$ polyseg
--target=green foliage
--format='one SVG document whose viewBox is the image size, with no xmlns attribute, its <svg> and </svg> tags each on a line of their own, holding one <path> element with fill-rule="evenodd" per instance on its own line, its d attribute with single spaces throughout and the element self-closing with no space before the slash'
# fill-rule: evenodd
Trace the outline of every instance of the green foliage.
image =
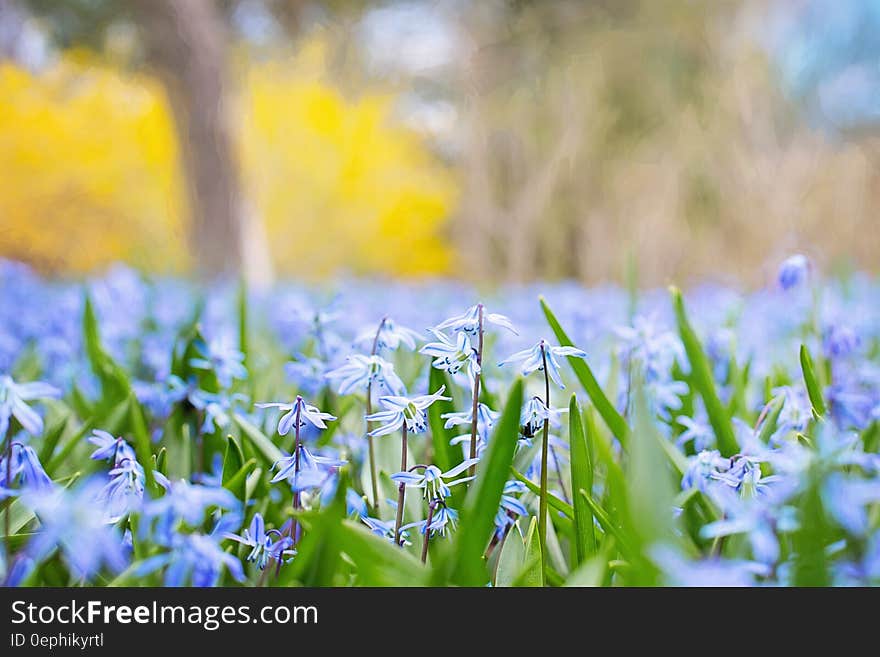
<svg viewBox="0 0 880 657">
<path fill-rule="evenodd" d="M 599 385 L 589 366 L 584 360 L 579 358 L 569 357 L 568 359 L 576 376 L 610 430 L 621 443 L 626 445 L 629 433 L 629 429 L 624 418 L 616 410 Z M 540 301 L 543 312 L 560 346 L 574 346 L 572 342 L 561 326 L 543 297 Z"/>
<path fill-rule="evenodd" d="M 719 398 L 711 368 L 702 346 L 687 316 L 681 292 L 676 288 L 672 288 L 671 293 L 675 315 L 679 331 L 691 368 L 690 381 L 699 393 L 702 399 L 717 439 L 720 452 L 725 456 L 730 456 L 738 452 L 738 445 L 730 416 Z"/>
</svg>

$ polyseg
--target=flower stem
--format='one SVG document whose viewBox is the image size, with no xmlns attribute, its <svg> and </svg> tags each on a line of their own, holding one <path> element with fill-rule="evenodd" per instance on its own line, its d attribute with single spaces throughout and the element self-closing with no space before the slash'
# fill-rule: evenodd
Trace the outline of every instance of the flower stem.
<svg viewBox="0 0 880 657">
<path fill-rule="evenodd" d="M 400 535 L 400 528 L 402 524 L 405 499 L 405 485 L 402 481 L 398 487 L 398 501 L 396 513 L 395 529 L 394 533 L 395 539 L 395 543 L 399 545 L 402 543 Z M 401 472 L 407 471 L 407 426 L 405 422 L 402 427 L 401 456 Z"/>
<path fill-rule="evenodd" d="M 4 516 L 4 562 L 6 565 L 7 575 L 7 580 L 11 566 L 11 539 L 10 535 L 11 527 L 11 495 L 6 501 L 6 506 Z M 11 425 L 7 429 L 5 440 L 5 486 L 11 490 L 12 486 L 12 469 L 11 465 L 12 447 L 12 429 Z"/>
<path fill-rule="evenodd" d="M 430 527 L 432 523 L 434 511 L 439 501 L 435 499 L 429 503 L 427 518 L 426 520 L 425 531 L 421 556 L 421 560 L 423 564 L 426 563 L 428 554 L 430 535 L 431 532 Z"/>
<path fill-rule="evenodd" d="M 366 421 L 366 431 L 367 435 L 372 495 L 372 507 L 375 512 L 378 508 L 379 501 L 378 496 L 377 470 L 373 438 L 370 434 L 370 422 Z M 387 321 L 387 317 L 383 317 L 376 332 L 372 345 L 371 356 L 375 356 L 378 349 L 378 342 L 381 331 Z M 368 416 L 372 414 L 372 377 L 368 380 L 366 395 L 366 413 Z"/>
<path fill-rule="evenodd" d="M 547 564 L 546 547 L 548 500 L 548 462 L 549 440 L 549 417 L 545 417 L 543 424 L 543 433 L 541 462 L 539 516 L 538 528 L 541 547 L 542 571 L 546 573 Z M 549 411 L 550 405 L 550 395 L 549 378 L 547 367 L 546 349 L 543 341 L 541 347 L 545 385 L 545 406 Z"/>
<path fill-rule="evenodd" d="M 295 420 L 294 466 L 294 482 L 298 488 L 298 475 L 300 467 L 300 434 L 301 412 L 303 401 L 301 397 L 297 397 L 297 410 Z M 294 515 L 291 527 L 291 535 L 294 545 L 298 542 L 299 526 L 298 521 Z M 299 491 L 294 491 L 293 496 L 293 507 L 296 512 L 300 507 L 300 495 Z"/>
<path fill-rule="evenodd" d="M 481 372 L 476 375 L 473 387 L 472 414 L 472 421 L 470 445 L 470 459 L 476 459 L 477 453 L 478 414 L 481 380 Z M 478 304 L 478 339 L 477 364 L 482 368 L 482 360 L 484 341 L 483 318 L 483 304 Z M 469 476 L 475 476 L 476 470 L 476 465 L 472 465 L 469 469 Z"/>
</svg>

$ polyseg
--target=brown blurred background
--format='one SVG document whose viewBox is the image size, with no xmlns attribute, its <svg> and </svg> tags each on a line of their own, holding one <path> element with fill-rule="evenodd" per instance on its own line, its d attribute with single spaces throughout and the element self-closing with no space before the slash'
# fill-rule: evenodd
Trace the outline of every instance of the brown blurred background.
<svg viewBox="0 0 880 657">
<path fill-rule="evenodd" d="M 317 1 L 299 0 L 0 0 L 0 253 L 57 273 L 94 271 L 119 258 L 149 270 L 214 274 L 242 269 L 259 281 L 285 274 L 315 279 L 343 272 L 400 276 L 449 275 L 488 282 L 572 277 L 587 282 L 636 277 L 642 285 L 711 277 L 759 284 L 776 260 L 795 250 L 808 252 L 829 268 L 879 268 L 880 76 L 880 3 L 870 0 L 719 0 L 711 2 L 659 0 Z"/>
</svg>

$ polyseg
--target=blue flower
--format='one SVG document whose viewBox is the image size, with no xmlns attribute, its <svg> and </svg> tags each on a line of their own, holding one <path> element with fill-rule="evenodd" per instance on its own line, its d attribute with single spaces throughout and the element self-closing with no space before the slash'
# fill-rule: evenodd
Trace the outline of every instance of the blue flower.
<svg viewBox="0 0 880 657">
<path fill-rule="evenodd" d="M 477 409 L 477 456 L 481 455 L 487 444 L 492 430 L 501 413 L 493 410 L 483 403 L 479 403 Z M 450 428 L 464 425 L 471 427 L 473 422 L 471 410 L 463 412 L 454 412 L 442 414 L 441 418 L 445 420 L 444 428 Z M 469 447 L 471 437 L 470 432 L 454 437 L 449 443 L 453 445 L 462 444 Z"/>
<path fill-rule="evenodd" d="M 579 349 L 568 346 L 552 346 L 542 339 L 532 347 L 515 353 L 500 363 L 499 367 L 510 363 L 521 363 L 521 372 L 524 377 L 536 371 L 544 371 L 544 363 L 545 359 L 549 378 L 561 388 L 565 387 L 562 381 L 558 370 L 559 366 L 556 356 L 562 356 L 582 358 L 586 358 L 586 353 Z"/>
<path fill-rule="evenodd" d="M 526 438 L 530 438 L 536 435 L 542 428 L 545 420 L 549 420 L 549 425 L 553 427 L 558 427 L 561 422 L 560 414 L 569 412 L 567 408 L 548 408 L 540 397 L 535 396 L 529 399 L 525 402 L 521 412 L 521 432 Z"/>
<path fill-rule="evenodd" d="M 722 457 L 718 450 L 702 450 L 695 455 L 688 457 L 688 467 L 681 480 L 681 489 L 686 490 L 696 488 L 704 492 L 708 492 L 709 488 L 718 480 L 720 475 L 727 472 L 731 466 L 730 459 Z"/>
<path fill-rule="evenodd" d="M 232 346 L 225 340 L 214 340 L 201 345 L 202 357 L 191 358 L 189 363 L 192 368 L 209 371 L 213 371 L 221 385 L 225 388 L 231 386 L 234 379 L 243 380 L 247 378 L 248 373 L 243 363 L 244 359 L 243 353 Z"/>
<path fill-rule="evenodd" d="M 195 533 L 196 534 L 175 534 L 172 538 L 169 551 L 145 559 L 137 569 L 136 574 L 141 577 L 166 566 L 163 582 L 166 587 L 181 587 L 189 584 L 195 587 L 216 587 L 224 566 L 237 581 L 242 582 L 245 578 L 241 563 L 232 555 L 223 550 L 218 543 L 220 536 Z"/>
<path fill-rule="evenodd" d="M 800 285 L 807 277 L 809 273 L 810 263 L 806 256 L 799 254 L 795 254 L 784 260 L 780 266 L 778 273 L 778 281 L 783 290 L 788 290 Z"/>
<path fill-rule="evenodd" d="M 95 429 L 87 439 L 89 442 L 98 447 L 91 455 L 90 459 L 99 460 L 113 459 L 117 461 L 123 458 L 135 459 L 135 455 L 134 451 L 128 443 L 121 437 L 115 437 L 103 430 Z"/>
<path fill-rule="evenodd" d="M 53 487 L 53 483 L 40 462 L 38 456 L 32 447 L 13 440 L 10 446 L 11 460 L 9 466 L 10 481 L 6 481 L 7 467 L 5 455 L 0 461 L 0 500 L 13 494 L 11 488 L 12 484 L 16 479 L 20 479 L 20 483 L 23 488 L 34 489 L 45 489 Z"/>
<path fill-rule="evenodd" d="M 783 405 L 778 420 L 778 427 L 771 439 L 772 444 L 777 444 L 779 437 L 790 431 L 804 431 L 812 418 L 812 407 L 804 387 L 782 386 L 772 389 L 771 394 L 775 396 L 783 395 Z"/>
<path fill-rule="evenodd" d="M 661 328 L 653 317 L 637 316 L 632 320 L 632 326 L 616 327 L 615 332 L 622 340 L 622 356 L 626 364 L 636 359 L 643 365 L 645 378 L 648 383 L 668 380 L 674 363 L 686 363 L 684 347 L 677 334 Z"/>
<path fill-rule="evenodd" d="M 832 359 L 845 358 L 855 352 L 859 347 L 861 343 L 860 336 L 850 327 L 843 324 L 836 323 L 827 327 L 823 333 L 822 343 L 823 351 L 827 358 Z"/>
<path fill-rule="evenodd" d="M 20 499 L 40 518 L 40 527 L 26 547 L 27 555 L 36 562 L 42 562 L 57 549 L 61 552 L 62 558 L 76 578 L 89 579 L 105 567 L 112 572 L 119 572 L 127 566 L 127 560 L 121 533 L 114 525 L 106 523 L 102 513 L 95 513 L 99 505 L 98 499 L 102 485 L 97 479 L 91 478 L 71 490 L 56 486 L 26 489 Z"/>
<path fill-rule="evenodd" d="M 689 385 L 683 381 L 667 378 L 667 379 L 648 382 L 645 387 L 646 396 L 652 410 L 665 419 L 670 419 L 670 411 L 676 410 L 680 410 L 682 406 L 682 401 L 681 397 L 685 396 L 689 391 Z"/>
<path fill-rule="evenodd" d="M 528 511 L 524 504 L 517 498 L 513 495 L 525 493 L 528 489 L 522 482 L 514 480 L 510 480 L 505 483 L 499 507 L 495 517 L 495 535 L 500 538 L 504 535 L 508 528 L 514 524 L 519 516 L 528 516 Z"/>
<path fill-rule="evenodd" d="M 325 374 L 326 368 L 325 364 L 322 360 L 299 354 L 296 359 L 286 363 L 284 367 L 286 378 L 290 381 L 296 384 L 299 389 L 311 395 L 317 395 L 321 390 L 325 383 Z"/>
<path fill-rule="evenodd" d="M 753 586 L 757 576 L 767 577 L 771 571 L 766 565 L 752 561 L 734 560 L 725 560 L 718 558 L 711 558 L 694 561 L 687 558 L 677 550 L 665 545 L 658 545 L 650 550 L 652 559 L 661 568 L 671 586 L 692 587 L 744 587 Z"/>
<path fill-rule="evenodd" d="M 213 433 L 219 428 L 227 428 L 231 422 L 229 414 L 237 403 L 244 402 L 247 398 L 242 394 L 238 393 L 230 395 L 223 393 L 214 393 L 203 390 L 198 387 L 198 382 L 193 379 L 186 383 L 175 375 L 170 375 L 166 380 L 167 390 L 163 395 L 165 400 L 161 407 L 168 407 L 172 404 L 185 400 L 194 408 L 202 412 L 204 417 L 200 432 L 205 433 Z"/>
<path fill-rule="evenodd" d="M 840 473 L 832 473 L 827 479 L 822 488 L 822 496 L 826 507 L 835 520 L 850 534 L 856 536 L 865 536 L 870 526 L 867 506 L 880 500 L 880 480 L 875 479 L 871 480 L 845 476 Z"/>
<path fill-rule="evenodd" d="M 433 534 L 438 532 L 441 536 L 446 537 L 447 533 L 456 529 L 458 520 L 458 512 L 448 507 L 444 504 L 439 504 L 432 514 L 430 526 L 426 519 L 406 524 L 401 527 L 401 531 L 414 528 L 418 529 L 419 533 L 424 534 L 429 531 Z"/>
<path fill-rule="evenodd" d="M 144 494 L 145 476 L 143 467 L 132 457 L 124 457 L 117 460 L 114 468 L 109 471 L 110 481 L 98 492 L 97 501 L 101 504 L 103 513 L 108 523 L 115 523 L 128 514 L 141 509 Z M 168 480 L 160 473 L 154 471 L 154 475 L 161 484 L 168 485 Z"/>
<path fill-rule="evenodd" d="M 213 433 L 219 429 L 226 429 L 232 422 L 230 414 L 237 402 L 244 402 L 247 398 L 241 394 L 228 395 L 223 393 L 210 393 L 197 389 L 192 392 L 188 398 L 191 404 L 198 410 L 203 412 L 204 419 L 199 431 L 203 433 Z"/>
<path fill-rule="evenodd" d="M 11 417 L 16 418 L 26 432 L 32 435 L 39 435 L 43 429 L 43 421 L 39 414 L 31 408 L 26 402 L 42 399 L 55 398 L 60 397 L 60 390 L 46 383 L 41 382 L 17 383 L 8 375 L 2 375 L 0 379 L 0 437 L 5 436 L 7 432 Z"/>
<path fill-rule="evenodd" d="M 361 519 L 369 528 L 372 533 L 394 544 L 397 544 L 395 533 L 395 521 L 385 521 L 367 516 L 363 516 Z M 401 527 L 399 536 L 405 547 L 411 544 L 408 539 L 408 532 L 404 531 L 404 527 Z"/>
<path fill-rule="evenodd" d="M 756 503 L 753 499 L 727 510 L 729 517 L 704 525 L 700 531 L 700 536 L 707 539 L 738 534 L 747 534 L 754 559 L 763 565 L 774 565 L 779 561 L 780 549 L 778 534 L 794 531 L 798 527 L 792 507 L 784 507 L 780 509 Z"/>
<path fill-rule="evenodd" d="M 399 396 L 380 396 L 379 401 L 387 410 L 378 412 L 366 417 L 366 421 L 384 423 L 369 434 L 372 436 L 379 436 L 389 434 L 401 428 L 405 425 L 410 433 L 424 433 L 427 429 L 427 418 L 425 411 L 430 405 L 439 400 L 451 400 L 443 395 L 446 386 L 442 386 L 435 393 L 411 398 Z"/>
<path fill-rule="evenodd" d="M 392 394 L 399 395 L 405 392 L 405 387 L 402 381 L 394 371 L 393 365 L 380 356 L 376 355 L 368 356 L 355 354 L 348 357 L 344 365 L 326 373 L 326 379 L 340 379 L 337 392 L 342 395 L 346 395 L 357 389 L 366 389 L 370 383 L 375 382 Z"/>
<path fill-rule="evenodd" d="M 473 388 L 475 381 L 481 370 L 477 352 L 471 345 L 466 333 L 458 333 L 454 343 L 442 332 L 432 329 L 428 329 L 435 337 L 437 341 L 428 343 L 420 349 L 420 353 L 434 357 L 432 364 L 435 368 L 453 375 L 458 374 L 461 369 L 465 367 L 470 384 Z"/>
<path fill-rule="evenodd" d="M 377 349 L 382 349 L 397 350 L 402 343 L 411 350 L 415 350 L 417 341 L 420 340 L 420 335 L 416 331 L 400 325 L 390 318 L 386 317 L 382 321 L 379 329 L 367 329 L 360 333 L 355 341 L 356 344 L 371 343 L 375 340 Z"/>
<path fill-rule="evenodd" d="M 329 457 L 311 454 L 304 444 L 299 444 L 299 462 L 294 454 L 285 456 L 273 464 L 273 469 L 278 468 L 278 471 L 270 483 L 275 483 L 287 479 L 295 492 L 321 487 L 326 480 L 328 476 L 334 469 L 345 465 L 346 461 Z"/>
<path fill-rule="evenodd" d="M 863 553 L 859 559 L 840 563 L 836 569 L 835 585 L 858 586 L 875 586 L 880 584 L 880 530 L 877 530 L 869 539 Z"/>
<path fill-rule="evenodd" d="M 675 441 L 676 446 L 682 447 L 692 441 L 695 451 L 701 452 L 713 446 L 715 442 L 715 437 L 711 428 L 708 423 L 691 418 L 687 416 L 678 416 L 675 421 L 686 429 L 684 430 Z"/>
<path fill-rule="evenodd" d="M 506 316 L 495 313 L 491 313 L 487 312 L 482 304 L 476 304 L 462 314 L 448 319 L 442 322 L 435 327 L 439 331 L 450 330 L 454 332 L 462 332 L 471 335 L 477 335 L 479 331 L 479 319 L 481 308 L 483 313 L 483 322 L 493 324 L 504 328 L 517 335 L 517 333 L 510 320 Z"/>
<path fill-rule="evenodd" d="M 332 421 L 338 418 L 328 413 L 321 412 L 317 407 L 307 404 L 302 397 L 298 396 L 293 403 L 286 403 L 276 402 L 255 404 L 259 408 L 277 408 L 288 412 L 280 418 L 277 429 L 278 433 L 283 436 L 287 434 L 293 426 L 299 414 L 299 428 L 305 427 L 307 422 L 319 429 L 327 429 L 325 421 Z"/>
<path fill-rule="evenodd" d="M 251 550 L 245 561 L 256 563 L 260 570 L 264 570 L 270 559 L 283 560 L 285 556 L 293 556 L 296 552 L 293 548 L 293 541 L 291 537 L 284 535 L 278 530 L 266 530 L 264 519 L 260 513 L 255 513 L 249 526 L 239 535 L 228 532 L 223 534 L 224 538 L 230 539 L 251 548 Z"/>
<path fill-rule="evenodd" d="M 348 488 L 346 492 L 346 499 L 347 515 L 362 518 L 368 516 L 368 508 L 364 496 L 360 494 L 352 488 Z"/>
<path fill-rule="evenodd" d="M 424 496 L 433 499 L 438 498 L 445 499 L 451 495 L 450 486 L 473 480 L 474 476 L 464 477 L 455 481 L 450 481 L 473 465 L 478 464 L 479 458 L 466 460 L 446 472 L 442 472 L 434 465 L 425 466 L 421 475 L 414 472 L 397 472 L 389 477 L 398 484 L 402 483 L 409 487 L 420 488 L 424 490 Z"/>
<path fill-rule="evenodd" d="M 172 482 L 163 482 L 167 489 L 164 496 L 146 501 L 143 506 L 144 517 L 151 520 L 158 519 L 158 526 L 155 534 L 167 538 L 174 529 L 177 522 L 182 521 L 191 527 L 197 527 L 203 524 L 206 510 L 211 508 L 238 513 L 240 509 L 240 503 L 233 493 L 223 487 L 211 487 L 198 484 L 191 484 L 184 479 Z M 141 523 L 141 533 L 146 536 L 149 528 L 148 523 Z"/>
</svg>

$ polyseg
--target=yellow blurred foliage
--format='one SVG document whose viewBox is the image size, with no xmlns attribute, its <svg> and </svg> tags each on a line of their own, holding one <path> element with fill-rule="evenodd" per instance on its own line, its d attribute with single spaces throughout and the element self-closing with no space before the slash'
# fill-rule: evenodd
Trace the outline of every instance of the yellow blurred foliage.
<svg viewBox="0 0 880 657">
<path fill-rule="evenodd" d="M 350 102 L 337 90 L 321 81 L 324 65 L 324 47 L 315 40 L 302 48 L 295 62 L 265 64 L 246 72 L 242 108 L 241 154 L 247 187 L 265 222 L 274 259 L 279 270 L 317 277 L 341 269 L 356 273 L 379 272 L 406 275 L 445 273 L 452 257 L 440 231 L 457 194 L 451 173 L 437 162 L 414 133 L 392 124 L 393 96 L 373 93 Z"/>
<path fill-rule="evenodd" d="M 38 77 L 8 63 L 0 64 L 0 255 L 29 261 L 44 270 L 84 272 L 116 259 L 128 259 L 142 266 L 178 270 L 186 258 L 180 240 L 181 191 L 173 130 L 160 88 L 149 79 L 123 75 L 72 52 Z"/>
<path fill-rule="evenodd" d="M 233 106 L 246 203 L 265 228 L 268 245 L 277 271 L 313 278 L 339 271 L 404 275 L 445 273 L 452 257 L 440 231 L 455 202 L 456 188 L 451 172 L 434 158 L 414 132 L 393 123 L 393 96 L 370 93 L 352 102 L 322 80 L 323 48 L 312 42 L 293 60 L 246 66 Z M 69 51 L 49 70 L 34 75 L 8 64 L 0 65 L 0 256 L 24 259 L 45 270 L 87 272 L 121 258 L 150 270 L 183 271 L 191 267 L 185 245 L 185 201 L 172 119 L 159 83 Z"/>
</svg>

